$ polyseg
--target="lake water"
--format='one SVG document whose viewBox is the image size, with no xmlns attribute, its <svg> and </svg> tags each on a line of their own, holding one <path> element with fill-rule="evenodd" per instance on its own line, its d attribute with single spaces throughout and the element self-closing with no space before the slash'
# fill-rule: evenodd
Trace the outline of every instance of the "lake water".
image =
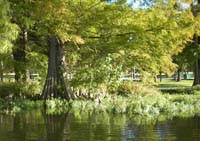
<svg viewBox="0 0 200 141">
<path fill-rule="evenodd" d="M 184 118 L 178 118 L 176 117 L 172 119 L 163 121 L 155 121 L 148 123 L 142 122 L 137 122 L 131 118 L 129 118 L 124 115 L 111 115 L 99 113 L 92 114 L 92 113 L 77 112 L 73 113 L 68 113 L 60 115 L 47 115 L 40 111 L 34 111 L 30 112 L 22 113 L 14 116 L 0 114 L 0 141 L 200 141 L 200 117 Z"/>
</svg>

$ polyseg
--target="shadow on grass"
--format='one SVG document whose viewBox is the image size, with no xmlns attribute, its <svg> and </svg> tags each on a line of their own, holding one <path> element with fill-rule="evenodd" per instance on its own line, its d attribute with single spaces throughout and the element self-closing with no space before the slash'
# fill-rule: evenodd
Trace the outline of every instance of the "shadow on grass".
<svg viewBox="0 0 200 141">
<path fill-rule="evenodd" d="M 172 89 L 183 88 L 187 88 L 192 86 L 188 86 L 181 84 L 161 84 L 157 87 L 160 89 Z"/>
<path fill-rule="evenodd" d="M 166 80 L 162 82 L 161 82 L 157 88 L 163 93 L 166 94 L 164 93 L 175 94 L 189 94 L 193 93 L 192 86 L 193 80 L 183 80 L 178 82 L 176 81 L 170 81 Z"/>
<path fill-rule="evenodd" d="M 169 89 L 184 88 L 188 88 L 192 86 L 193 80 L 182 80 L 178 82 L 177 81 L 169 80 L 165 80 L 159 84 L 158 88 L 161 89 Z"/>
</svg>

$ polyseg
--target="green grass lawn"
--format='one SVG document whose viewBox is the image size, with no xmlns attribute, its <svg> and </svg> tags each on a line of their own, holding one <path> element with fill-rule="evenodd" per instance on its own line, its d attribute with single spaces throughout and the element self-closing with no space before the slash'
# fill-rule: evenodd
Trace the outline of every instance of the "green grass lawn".
<svg viewBox="0 0 200 141">
<path fill-rule="evenodd" d="M 167 79 L 163 80 L 163 81 L 159 83 L 158 88 L 162 90 L 163 89 L 173 89 L 182 88 L 191 87 L 193 83 L 193 80 L 182 80 L 179 82 L 172 80 L 165 80 Z"/>
</svg>

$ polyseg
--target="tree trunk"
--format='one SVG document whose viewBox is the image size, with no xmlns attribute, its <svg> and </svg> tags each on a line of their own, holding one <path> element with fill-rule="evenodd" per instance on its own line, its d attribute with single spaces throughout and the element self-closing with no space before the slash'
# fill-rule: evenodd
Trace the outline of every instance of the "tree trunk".
<svg viewBox="0 0 200 141">
<path fill-rule="evenodd" d="M 49 38 L 49 42 L 48 57 L 48 70 L 45 83 L 42 94 L 42 99 L 44 100 L 52 98 L 59 98 L 57 97 L 66 98 L 67 100 L 71 99 L 71 92 L 68 86 L 66 86 L 64 79 L 64 66 L 65 62 L 64 55 L 64 49 L 58 38 L 54 36 L 53 36 Z"/>
<path fill-rule="evenodd" d="M 193 86 L 200 84 L 200 67 L 199 69 L 200 65 L 200 59 L 197 59 L 195 63 L 194 77 Z"/>
<path fill-rule="evenodd" d="M 3 73 L 1 71 L 0 76 L 0 81 L 3 82 Z"/>
<path fill-rule="evenodd" d="M 181 76 L 179 70 L 177 73 L 177 82 L 181 81 Z"/>
<path fill-rule="evenodd" d="M 0 81 L 3 82 L 3 63 L 4 62 L 0 61 Z"/>
<path fill-rule="evenodd" d="M 64 139 L 64 133 L 65 129 L 69 128 L 69 124 L 72 116 L 69 112 L 59 115 L 53 115 L 49 114 L 51 115 L 46 114 L 46 111 L 43 111 L 42 114 L 43 115 L 46 126 L 46 132 L 47 130 L 46 136 L 47 134 L 47 140 L 50 141 L 63 141 Z"/>
<path fill-rule="evenodd" d="M 17 40 L 16 46 L 13 50 L 13 57 L 15 62 L 14 65 L 15 77 L 15 81 L 18 82 L 26 81 L 27 80 L 27 76 L 26 65 L 27 67 L 26 60 L 26 50 L 28 46 L 28 42 L 27 33 L 25 30 L 22 30 L 21 36 L 23 37 L 19 37 L 18 42 Z"/>
<path fill-rule="evenodd" d="M 160 70 L 159 74 L 160 72 L 160 82 L 162 82 L 162 72 Z"/>
<path fill-rule="evenodd" d="M 197 54 L 197 55 L 196 59 L 197 57 L 195 64 L 194 77 L 193 86 L 200 84 L 200 63 L 199 54 Z M 194 45 L 198 53 L 198 46 L 200 43 L 199 44 L 200 40 L 199 37 L 196 35 L 194 35 Z M 193 9 L 193 15 L 196 16 L 197 16 L 198 12 L 199 11 L 195 9 L 194 11 Z M 200 0 L 196 1 L 199 2 L 196 4 L 200 4 Z"/>
<path fill-rule="evenodd" d="M 181 81 L 181 67 L 179 67 L 177 73 L 177 82 Z"/>
<path fill-rule="evenodd" d="M 197 55 L 197 58 L 195 64 L 194 77 L 193 86 L 200 84 L 200 62 L 199 55 Z M 194 40 L 194 44 L 198 51 L 198 45 L 200 41 L 199 37 L 196 35 L 194 37 L 195 42 Z"/>
</svg>

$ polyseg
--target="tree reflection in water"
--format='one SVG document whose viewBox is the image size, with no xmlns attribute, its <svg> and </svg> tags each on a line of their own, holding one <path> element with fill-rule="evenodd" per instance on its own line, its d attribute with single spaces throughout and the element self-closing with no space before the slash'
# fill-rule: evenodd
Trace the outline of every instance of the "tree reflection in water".
<svg viewBox="0 0 200 141">
<path fill-rule="evenodd" d="M 15 116 L 0 114 L 0 141 L 74 141 L 139 141 L 200 141 L 200 117 L 197 116 L 189 118 L 178 118 L 176 117 L 169 120 L 162 121 L 160 122 L 153 118 L 153 122 L 145 122 L 140 116 L 139 122 L 131 118 L 129 118 L 125 115 L 109 114 L 103 113 L 83 112 L 68 112 L 64 114 L 54 115 L 46 114 L 46 111 L 42 110 L 42 113 L 39 109 L 38 111 L 34 111 L 21 113 L 15 115 Z M 134 118 L 136 119 L 136 115 Z"/>
<path fill-rule="evenodd" d="M 46 134 L 47 132 L 46 136 L 48 141 L 62 141 L 67 138 L 65 132 L 67 131 L 64 131 L 68 128 L 72 114 L 68 112 L 62 114 L 54 115 L 50 114 L 46 114 L 46 110 L 42 111 L 42 115 L 43 115 L 46 127 Z"/>
</svg>

